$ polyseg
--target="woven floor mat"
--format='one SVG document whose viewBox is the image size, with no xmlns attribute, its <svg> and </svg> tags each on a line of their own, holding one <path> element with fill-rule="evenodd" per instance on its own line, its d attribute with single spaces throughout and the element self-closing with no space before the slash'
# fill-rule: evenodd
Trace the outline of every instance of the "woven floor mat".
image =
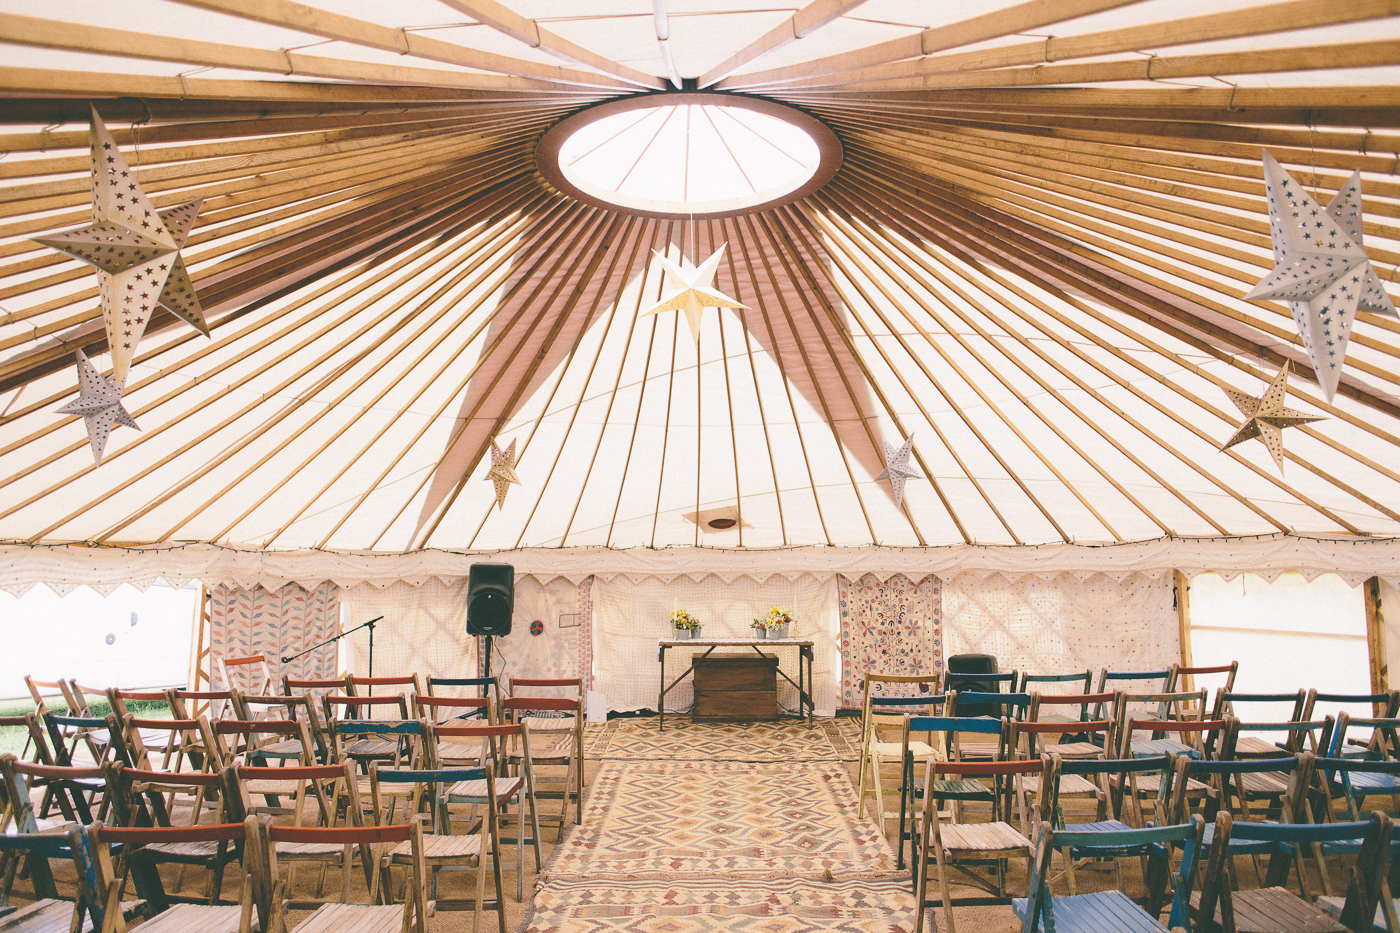
<svg viewBox="0 0 1400 933">
<path fill-rule="evenodd" d="M 695 723 L 685 716 L 668 716 L 664 732 L 659 730 L 656 717 L 612 720 L 605 725 L 590 726 L 585 738 L 585 754 L 590 759 L 635 760 L 786 762 L 803 761 L 853 761 L 858 759 L 859 721 L 851 717 L 817 719 L 810 724 L 794 719 L 775 722 L 743 723 Z"/>
</svg>

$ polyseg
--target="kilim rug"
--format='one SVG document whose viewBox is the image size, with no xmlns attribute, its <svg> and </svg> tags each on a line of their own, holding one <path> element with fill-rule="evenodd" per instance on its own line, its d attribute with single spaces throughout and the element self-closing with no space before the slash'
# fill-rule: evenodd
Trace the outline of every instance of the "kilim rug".
<svg viewBox="0 0 1400 933">
<path fill-rule="evenodd" d="M 659 731 L 657 718 L 615 719 L 600 727 L 591 727 L 585 738 L 585 755 L 593 760 L 606 759 L 632 761 L 650 760 L 774 762 L 853 761 L 858 759 L 860 720 L 850 717 L 817 719 L 810 725 L 797 719 L 774 722 L 740 723 L 695 723 L 685 716 L 668 716 L 665 731 Z"/>
<path fill-rule="evenodd" d="M 655 931 L 663 933 L 710 933 L 717 930 L 744 933 L 910 933 L 914 928 L 914 900 L 905 874 L 816 881 L 789 877 L 763 880 L 726 878 L 663 881 L 648 879 L 601 883 L 584 879 L 554 879 L 539 890 L 521 928 L 526 933 L 602 933 L 606 931 Z"/>
<path fill-rule="evenodd" d="M 582 825 L 573 827 L 553 853 L 544 877 L 633 878 L 640 876 L 695 876 L 725 873 L 812 878 L 834 873 L 894 871 L 894 856 L 882 832 L 870 821 L 856 819 L 856 799 L 846 766 L 832 762 L 765 763 L 609 760 L 602 762 L 590 786 Z"/>
</svg>

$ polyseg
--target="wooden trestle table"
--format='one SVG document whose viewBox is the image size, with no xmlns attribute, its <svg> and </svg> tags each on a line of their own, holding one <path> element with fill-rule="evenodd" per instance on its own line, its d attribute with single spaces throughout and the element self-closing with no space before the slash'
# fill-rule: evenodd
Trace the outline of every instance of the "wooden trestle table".
<svg viewBox="0 0 1400 933">
<path fill-rule="evenodd" d="M 809 724 L 814 720 L 814 704 L 812 672 L 814 653 L 814 642 L 809 639 L 787 638 L 783 639 L 729 638 L 725 639 L 663 639 L 658 642 L 658 658 L 660 665 L 660 692 L 658 700 L 658 731 L 664 730 L 665 709 L 664 704 L 666 695 L 695 671 L 695 661 L 709 656 L 717 647 L 751 647 L 758 657 L 763 657 L 766 649 L 796 646 L 799 650 L 798 667 L 799 681 L 795 682 L 779 667 L 776 673 L 799 691 L 799 719 L 805 714 Z M 690 666 L 668 685 L 666 681 L 666 651 L 673 648 L 700 648 L 709 648 L 703 654 L 693 658 Z"/>
</svg>

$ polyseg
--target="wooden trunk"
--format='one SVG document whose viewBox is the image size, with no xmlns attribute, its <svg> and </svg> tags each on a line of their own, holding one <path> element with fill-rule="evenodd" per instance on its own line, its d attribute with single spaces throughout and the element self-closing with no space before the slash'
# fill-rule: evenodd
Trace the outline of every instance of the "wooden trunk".
<svg viewBox="0 0 1400 933">
<path fill-rule="evenodd" d="M 694 686 L 695 694 L 693 717 L 695 721 L 771 721 L 777 719 L 776 679 L 779 660 L 775 655 L 743 654 L 714 654 L 695 660 Z"/>
</svg>

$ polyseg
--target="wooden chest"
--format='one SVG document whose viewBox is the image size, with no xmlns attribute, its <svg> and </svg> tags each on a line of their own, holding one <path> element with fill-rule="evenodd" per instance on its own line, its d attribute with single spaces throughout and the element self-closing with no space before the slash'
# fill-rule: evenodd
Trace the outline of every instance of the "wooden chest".
<svg viewBox="0 0 1400 933">
<path fill-rule="evenodd" d="M 779 660 L 775 655 L 743 654 L 712 654 L 707 657 L 695 659 L 694 687 L 695 695 L 693 718 L 697 721 L 771 721 L 777 719 L 776 679 Z"/>
</svg>

